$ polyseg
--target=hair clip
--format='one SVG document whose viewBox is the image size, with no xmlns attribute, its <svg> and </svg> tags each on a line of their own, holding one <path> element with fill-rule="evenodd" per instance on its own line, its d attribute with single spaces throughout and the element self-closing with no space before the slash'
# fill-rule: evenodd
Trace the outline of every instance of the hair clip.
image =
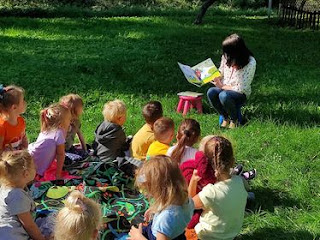
<svg viewBox="0 0 320 240">
<path fill-rule="evenodd" d="M 47 108 L 45 111 L 45 114 L 46 118 L 50 119 L 52 116 L 49 112 Z"/>
<path fill-rule="evenodd" d="M 4 85 L 0 84 L 0 100 L 3 100 L 4 96 L 4 94 L 6 91 L 6 89 L 2 86 Z"/>
<path fill-rule="evenodd" d="M 82 200 L 79 198 L 78 198 L 76 202 L 76 204 L 77 204 L 81 207 L 82 211 L 86 211 L 87 209 L 87 208 L 84 204 Z"/>
<path fill-rule="evenodd" d="M 138 183 L 145 183 L 146 182 L 146 178 L 145 174 L 141 174 L 143 175 L 139 175 L 137 178 Z"/>
</svg>

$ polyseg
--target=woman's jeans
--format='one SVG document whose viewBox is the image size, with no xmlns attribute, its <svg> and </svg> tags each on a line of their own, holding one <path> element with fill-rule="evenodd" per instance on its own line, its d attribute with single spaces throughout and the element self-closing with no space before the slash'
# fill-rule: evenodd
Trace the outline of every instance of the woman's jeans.
<svg viewBox="0 0 320 240">
<path fill-rule="evenodd" d="M 237 119 L 237 106 L 242 105 L 246 102 L 246 95 L 235 91 L 229 90 L 223 90 L 219 88 L 215 87 L 212 87 L 208 90 L 207 95 L 210 104 L 218 113 L 224 117 L 224 119 L 231 119 L 232 121 L 236 121 Z"/>
</svg>

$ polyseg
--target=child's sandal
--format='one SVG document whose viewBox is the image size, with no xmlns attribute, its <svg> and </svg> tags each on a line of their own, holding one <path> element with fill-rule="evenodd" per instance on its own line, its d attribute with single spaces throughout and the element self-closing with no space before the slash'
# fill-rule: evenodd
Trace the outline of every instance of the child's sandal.
<svg viewBox="0 0 320 240">
<path fill-rule="evenodd" d="M 244 171 L 241 175 L 247 180 L 251 180 L 255 178 L 257 173 L 256 174 L 256 169 L 252 169 L 252 170 L 245 172 Z"/>
</svg>

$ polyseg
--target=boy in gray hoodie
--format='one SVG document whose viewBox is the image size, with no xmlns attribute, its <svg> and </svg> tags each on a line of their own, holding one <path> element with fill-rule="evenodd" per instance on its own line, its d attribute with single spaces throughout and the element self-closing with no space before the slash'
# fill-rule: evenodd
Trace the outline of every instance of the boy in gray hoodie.
<svg viewBox="0 0 320 240">
<path fill-rule="evenodd" d="M 124 151 L 128 150 L 128 145 L 126 142 L 126 136 L 122 128 L 122 127 L 126 120 L 126 107 L 123 101 L 119 100 L 114 100 L 106 103 L 102 112 L 105 120 L 96 128 L 95 133 L 95 139 L 93 143 L 94 155 L 98 156 L 102 161 L 113 160 L 117 157 L 124 157 Z"/>
</svg>

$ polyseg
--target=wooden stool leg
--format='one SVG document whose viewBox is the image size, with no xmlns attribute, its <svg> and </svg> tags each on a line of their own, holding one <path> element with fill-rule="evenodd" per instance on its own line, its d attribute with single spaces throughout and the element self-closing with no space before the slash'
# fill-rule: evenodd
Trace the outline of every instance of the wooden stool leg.
<svg viewBox="0 0 320 240">
<path fill-rule="evenodd" d="M 196 101 L 196 107 L 198 111 L 198 113 L 202 114 L 203 110 L 202 107 L 202 103 L 201 99 L 200 99 Z"/>
<path fill-rule="evenodd" d="M 191 106 L 190 101 L 186 100 L 184 106 L 183 115 L 186 115 L 190 108 L 190 104 Z"/>
<path fill-rule="evenodd" d="M 179 102 L 177 107 L 177 111 L 178 113 L 182 111 L 183 109 L 184 104 L 184 100 L 183 99 L 179 99 Z"/>
</svg>

